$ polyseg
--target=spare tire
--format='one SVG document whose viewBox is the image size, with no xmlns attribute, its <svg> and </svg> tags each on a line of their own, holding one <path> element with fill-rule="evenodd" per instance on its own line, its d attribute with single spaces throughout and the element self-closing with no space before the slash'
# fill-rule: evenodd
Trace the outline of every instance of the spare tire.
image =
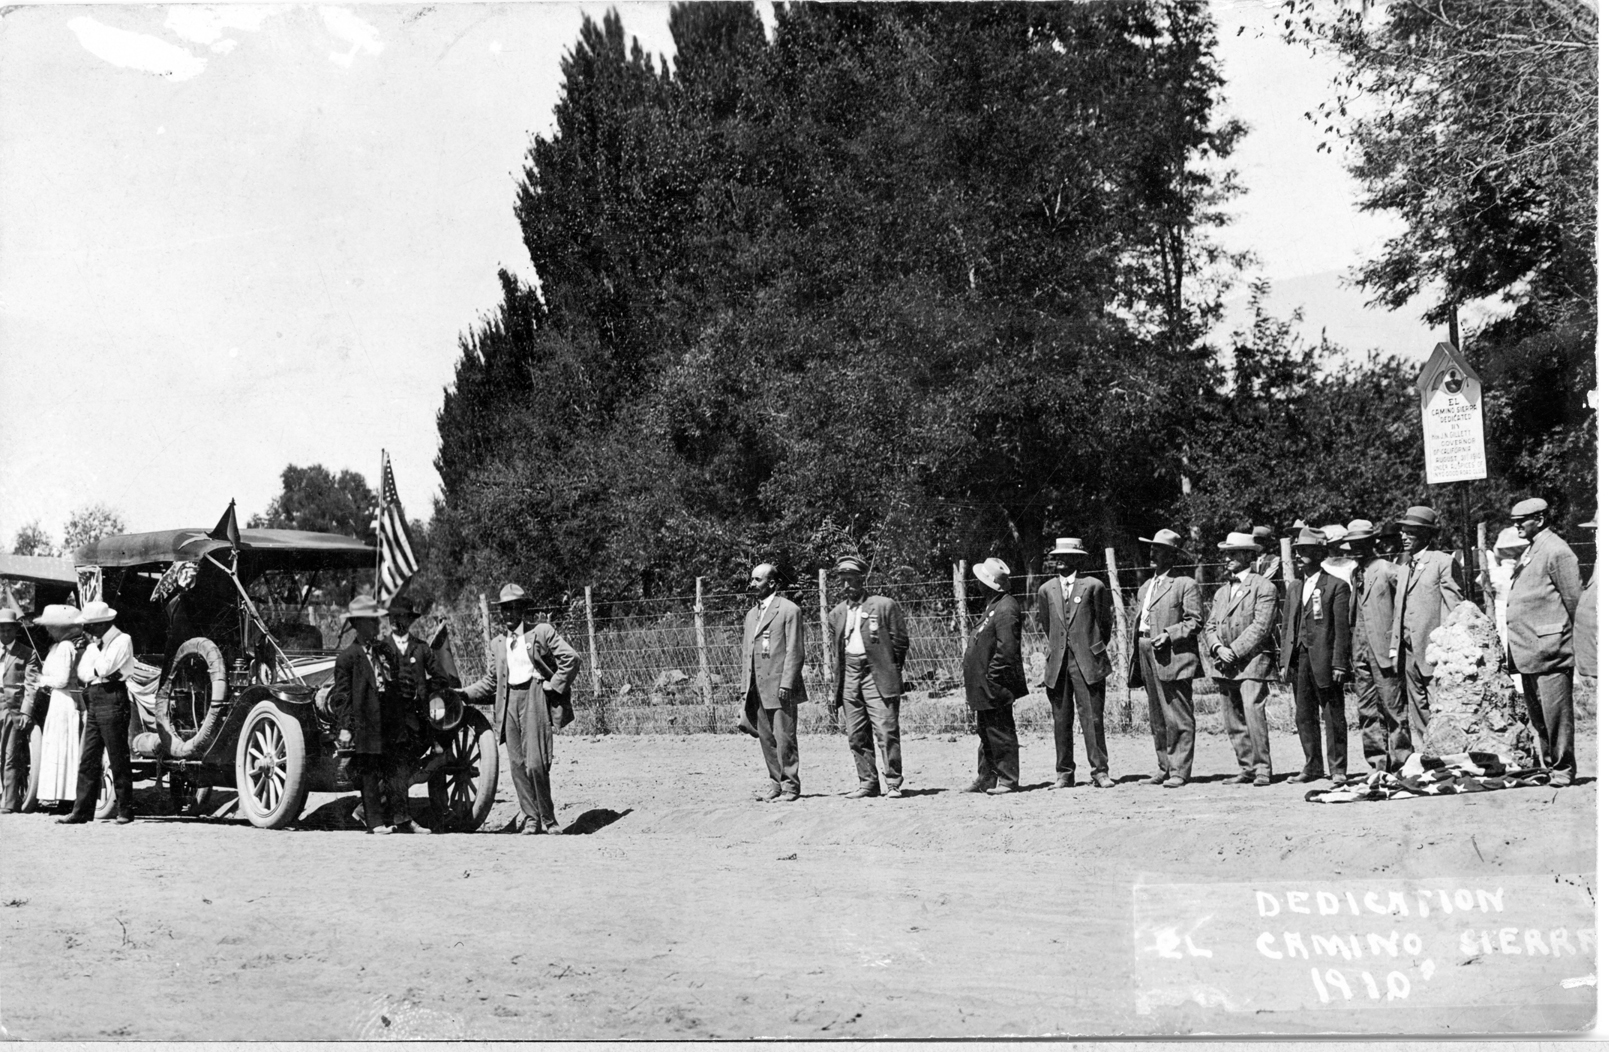
<svg viewBox="0 0 1609 1052">
<path fill-rule="evenodd" d="M 198 758 L 208 749 L 223 727 L 226 707 L 220 704 L 227 699 L 229 690 L 226 664 L 220 648 L 206 637 L 195 637 L 184 642 L 175 653 L 164 687 L 158 713 L 159 735 L 163 736 L 163 751 L 176 758 Z"/>
</svg>

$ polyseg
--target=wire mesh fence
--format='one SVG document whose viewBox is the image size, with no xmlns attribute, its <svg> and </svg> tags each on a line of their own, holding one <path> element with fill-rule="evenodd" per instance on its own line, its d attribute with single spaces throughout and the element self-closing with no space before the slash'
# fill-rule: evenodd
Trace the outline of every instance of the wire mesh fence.
<svg viewBox="0 0 1609 1052">
<path fill-rule="evenodd" d="M 594 603 L 589 589 L 549 618 L 581 658 L 574 686 L 578 733 L 650 731 L 683 733 L 731 731 L 741 712 L 743 625 L 754 599 L 743 593 L 705 591 L 700 580 L 684 595 Z M 969 732 L 972 719 L 961 695 L 960 666 L 969 631 L 981 614 L 983 601 L 960 563 L 948 579 L 868 582 L 869 590 L 898 602 L 905 612 L 910 643 L 904 669 L 907 694 L 901 722 L 917 733 Z M 801 730 L 835 730 L 837 720 L 828 712 L 830 664 L 822 636 L 827 615 L 841 599 L 837 583 L 821 575 L 782 592 L 802 610 L 806 703 L 801 709 Z M 491 642 L 501 631 L 495 606 L 482 595 L 431 608 L 419 621 L 417 633 L 427 638 L 444 622 L 460 678 L 469 683 L 487 670 Z M 1019 725 L 1030 731 L 1050 721 L 1042 680 L 1048 641 L 1035 609 L 1035 593 L 1045 576 L 1013 576 L 1010 588 L 1024 610 L 1022 649 L 1029 696 L 1017 705 Z M 1114 671 L 1107 683 L 1107 725 L 1118 732 L 1148 728 L 1145 691 L 1128 687 L 1128 617 L 1118 616 L 1111 647 Z M 1129 615 L 1150 567 L 1116 565 L 1109 552 L 1106 568 L 1095 571 L 1112 589 L 1118 612 Z M 1225 563 L 1205 562 L 1178 567 L 1200 582 L 1204 619 L 1229 573 Z M 308 620 L 319 627 L 331 648 L 341 641 L 342 607 L 311 609 Z M 1269 720 L 1275 728 L 1294 727 L 1289 692 L 1276 685 L 1269 701 Z M 1218 694 L 1210 680 L 1196 683 L 1196 710 L 1209 730 L 1218 710 Z M 1595 551 L 1589 546 L 1577 546 L 1585 578 Z M 1489 597 L 1479 592 L 1473 598 L 1490 609 Z"/>
</svg>

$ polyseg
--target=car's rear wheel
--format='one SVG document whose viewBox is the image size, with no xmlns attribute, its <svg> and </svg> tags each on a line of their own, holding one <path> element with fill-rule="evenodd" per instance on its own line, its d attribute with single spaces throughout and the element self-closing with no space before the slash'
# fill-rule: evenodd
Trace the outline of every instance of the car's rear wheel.
<svg viewBox="0 0 1609 1052">
<path fill-rule="evenodd" d="M 309 766 L 303 728 L 291 710 L 274 699 L 265 699 L 257 704 L 248 715 L 237 742 L 236 781 L 240 810 L 252 824 L 261 828 L 278 829 L 289 825 L 301 815 L 309 789 Z"/>
<path fill-rule="evenodd" d="M 433 811 L 446 830 L 454 832 L 473 832 L 484 823 L 494 803 L 499 772 L 498 743 L 489 723 L 479 711 L 467 707 L 463 719 L 443 744 L 447 761 L 429 781 L 429 793 Z"/>
</svg>

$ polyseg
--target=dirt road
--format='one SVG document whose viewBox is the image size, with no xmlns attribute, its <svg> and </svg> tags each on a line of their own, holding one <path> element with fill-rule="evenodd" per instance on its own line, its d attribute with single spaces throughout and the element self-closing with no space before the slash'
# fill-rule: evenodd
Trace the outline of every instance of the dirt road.
<svg viewBox="0 0 1609 1052">
<path fill-rule="evenodd" d="M 968 737 L 918 736 L 905 744 L 909 799 L 846 800 L 854 772 L 844 739 L 813 734 L 802 741 L 805 799 L 788 806 L 750 802 L 761 772 L 757 745 L 741 736 L 563 738 L 554 777 L 563 822 L 581 836 L 372 836 L 330 830 L 352 798 L 315 797 L 304 829 L 270 834 L 237 822 L 148 817 L 131 826 L 59 827 L 40 814 L 0 817 L 0 1022 L 11 1039 L 188 1039 L 842 1037 L 1231 1032 L 1535 1030 L 1590 1025 L 1594 990 L 1568 977 L 1592 969 L 1570 935 L 1547 956 L 1504 955 L 1525 936 L 1492 927 L 1486 954 L 1436 954 L 1434 978 L 1394 961 L 1415 993 L 1367 998 L 1360 978 L 1321 1004 L 1322 971 L 1291 967 L 1288 991 L 1235 989 L 1262 959 L 1251 947 L 1260 921 L 1251 886 L 1260 881 L 1296 910 L 1303 881 L 1357 889 L 1354 910 L 1374 881 L 1423 882 L 1418 902 L 1434 913 L 1438 886 L 1492 887 L 1511 916 L 1524 911 L 1526 879 L 1594 873 L 1596 788 L 1530 789 L 1374 804 L 1310 805 L 1294 785 L 1255 789 L 1219 783 L 1234 767 L 1225 738 L 1201 738 L 1196 782 L 1172 792 L 1139 781 L 1154 766 L 1148 737 L 1113 738 L 1114 789 L 1037 790 L 1000 798 L 960 794 L 974 761 Z M 1143 888 L 1158 884 L 1245 890 L 1244 935 L 1209 948 L 1158 937 L 1138 920 Z M 1178 1004 L 1156 994 L 1155 969 L 1174 960 L 1223 972 Z M 1041 735 L 1024 741 L 1025 783 L 1048 783 L 1053 746 Z M 1276 767 L 1290 771 L 1299 751 L 1288 735 L 1275 742 Z M 1217 997 L 1270 998 L 1261 1009 L 1224 1010 Z M 1577 743 L 1590 780 L 1596 741 Z M 488 830 L 514 813 L 502 798 Z M 1556 922 L 1573 934 L 1591 914 Z M 1548 967 L 1541 995 L 1525 990 Z"/>
</svg>

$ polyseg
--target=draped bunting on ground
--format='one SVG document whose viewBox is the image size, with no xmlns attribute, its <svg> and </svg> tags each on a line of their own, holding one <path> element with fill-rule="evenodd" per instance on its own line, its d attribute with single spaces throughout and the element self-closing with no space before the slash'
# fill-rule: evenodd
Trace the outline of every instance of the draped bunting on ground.
<svg viewBox="0 0 1609 1052">
<path fill-rule="evenodd" d="M 1398 772 L 1372 771 L 1362 782 L 1341 788 L 1309 791 L 1304 798 L 1309 802 L 1336 803 L 1401 799 L 1438 795 L 1453 795 L 1513 788 L 1547 786 L 1550 773 L 1544 768 L 1523 765 L 1493 753 L 1471 752 L 1442 757 L 1413 753 Z"/>
</svg>

